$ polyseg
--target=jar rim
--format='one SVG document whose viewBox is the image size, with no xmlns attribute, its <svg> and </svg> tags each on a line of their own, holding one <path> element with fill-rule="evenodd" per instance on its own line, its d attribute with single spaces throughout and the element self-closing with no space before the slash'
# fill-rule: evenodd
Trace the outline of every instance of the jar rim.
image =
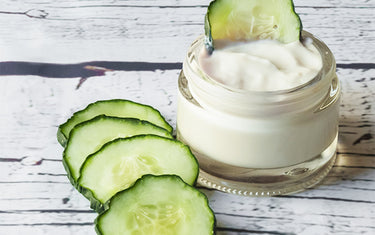
<svg viewBox="0 0 375 235">
<path fill-rule="evenodd" d="M 219 82 L 211 77 L 200 68 L 197 55 L 193 55 L 193 53 L 189 52 L 187 58 L 189 61 L 196 60 L 195 63 L 199 66 L 195 69 L 199 70 L 197 72 L 203 76 L 204 80 L 211 84 L 221 88 L 224 91 L 247 95 L 266 96 L 274 96 L 294 93 L 298 93 L 300 91 L 305 90 L 319 83 L 327 75 L 335 72 L 336 68 L 336 64 L 335 59 L 332 53 L 325 43 L 321 40 L 312 34 L 308 32 L 303 30 L 301 34 L 302 40 L 308 39 L 308 38 L 312 39 L 312 43 L 316 48 L 320 54 L 322 59 L 322 66 L 318 73 L 315 76 L 315 77 L 304 83 L 298 86 L 292 88 L 279 90 L 265 91 L 249 90 L 233 88 L 224 84 Z M 190 48 L 204 46 L 205 35 L 200 35 L 195 41 Z M 185 60 L 184 67 L 191 66 Z"/>
<path fill-rule="evenodd" d="M 302 31 L 302 38 L 311 38 L 314 45 L 321 55 L 322 59 L 322 67 L 316 76 L 305 83 L 290 89 L 271 91 L 251 91 L 231 88 L 213 79 L 204 72 L 199 63 L 199 54 L 204 46 L 205 37 L 203 34 L 193 42 L 189 49 L 183 65 L 183 70 L 188 83 L 190 92 L 196 101 L 201 105 L 210 108 L 227 112 L 231 112 L 243 115 L 253 114 L 263 110 L 271 114 L 278 113 L 287 113 L 312 108 L 328 94 L 330 85 L 336 75 L 336 63 L 333 55 L 325 43 L 320 40 L 307 31 Z"/>
</svg>

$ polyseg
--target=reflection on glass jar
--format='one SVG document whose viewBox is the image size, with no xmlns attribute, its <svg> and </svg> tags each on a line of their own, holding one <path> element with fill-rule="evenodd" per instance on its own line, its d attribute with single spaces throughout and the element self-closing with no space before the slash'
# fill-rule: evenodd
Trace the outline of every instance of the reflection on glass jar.
<svg viewBox="0 0 375 235">
<path fill-rule="evenodd" d="M 274 91 L 242 91 L 231 89 L 218 83 L 204 72 L 198 61 L 199 54 L 204 46 L 204 36 L 199 37 L 191 46 L 187 54 L 179 80 L 178 110 L 177 117 L 177 137 L 189 145 L 198 159 L 201 169 L 199 183 L 222 191 L 244 195 L 259 196 L 286 194 L 303 190 L 316 184 L 327 175 L 335 160 L 338 130 L 338 123 L 340 86 L 335 72 L 336 68 L 334 57 L 325 44 L 307 32 L 302 33 L 303 38 L 311 38 L 314 45 L 322 55 L 323 66 L 319 73 L 309 82 L 288 90 Z"/>
</svg>

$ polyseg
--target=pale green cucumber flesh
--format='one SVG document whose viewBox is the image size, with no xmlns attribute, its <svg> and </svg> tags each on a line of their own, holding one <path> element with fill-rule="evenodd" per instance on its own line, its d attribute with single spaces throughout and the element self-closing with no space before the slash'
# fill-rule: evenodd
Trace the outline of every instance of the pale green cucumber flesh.
<svg viewBox="0 0 375 235">
<path fill-rule="evenodd" d="M 77 125 L 72 131 L 63 154 L 63 162 L 69 178 L 72 184 L 75 185 L 79 175 L 79 171 L 83 163 L 88 156 L 101 148 L 106 143 L 117 138 L 122 138 L 144 134 L 153 134 L 169 138 L 173 138 L 169 132 L 163 128 L 154 125 L 146 121 L 130 118 L 123 118 L 109 117 L 102 115 Z"/>
<path fill-rule="evenodd" d="M 291 0 L 215 0 L 210 3 L 207 11 L 205 23 L 206 43 L 209 47 L 213 47 L 216 40 L 245 41 L 264 39 L 270 39 L 277 40 L 283 43 L 288 43 L 296 41 L 300 39 L 302 28 L 302 24 L 298 15 L 295 11 L 293 1 Z"/>
<path fill-rule="evenodd" d="M 109 209 L 99 215 L 95 221 L 97 234 L 106 235 L 118 234 L 127 235 L 131 235 L 135 234 L 140 235 L 190 235 L 194 234 L 205 235 L 210 235 L 214 234 L 215 218 L 213 213 L 208 204 L 207 197 L 196 189 L 183 182 L 178 176 L 166 175 L 159 176 L 145 175 L 140 179 L 129 189 L 117 193 L 110 201 Z"/>
<path fill-rule="evenodd" d="M 75 125 L 93 118 L 97 116 L 102 115 L 127 118 L 135 118 L 148 121 L 167 130 L 167 131 L 172 132 L 172 128 L 166 121 L 162 116 L 159 111 L 150 106 L 142 104 L 127 100 L 113 99 L 115 100 L 108 100 L 98 101 L 89 105 L 84 109 L 73 114 L 73 116 L 63 124 L 59 126 L 57 136 L 59 143 L 63 146 L 65 146 L 68 139 L 71 131 Z"/>
<path fill-rule="evenodd" d="M 128 138 L 118 139 L 106 144 L 97 152 L 89 156 L 84 163 L 80 172 L 80 177 L 78 180 L 79 190 L 92 201 L 97 199 L 101 204 L 105 204 L 110 198 L 118 192 L 130 187 L 138 179 L 144 175 L 149 174 L 158 175 L 169 174 L 178 175 L 188 184 L 193 185 L 198 177 L 199 169 L 197 161 L 191 152 L 188 146 L 176 140 L 153 135 L 141 135 Z M 91 191 L 86 193 L 87 190 Z"/>
</svg>

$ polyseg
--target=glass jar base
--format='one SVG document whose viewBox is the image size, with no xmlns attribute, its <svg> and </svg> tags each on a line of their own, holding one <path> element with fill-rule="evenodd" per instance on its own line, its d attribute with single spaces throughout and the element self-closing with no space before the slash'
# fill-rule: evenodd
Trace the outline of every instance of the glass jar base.
<svg viewBox="0 0 375 235">
<path fill-rule="evenodd" d="M 216 161 L 197 152 L 192 149 L 200 164 L 200 172 L 198 180 L 198 184 L 202 186 L 233 194 L 247 196 L 257 196 L 255 197 L 284 195 L 299 192 L 311 188 L 316 185 L 327 175 L 334 164 L 336 157 L 337 135 L 333 142 L 319 155 L 305 162 L 290 166 L 278 168 L 267 168 L 263 169 L 257 168 L 250 168 L 238 167 L 226 164 Z"/>
</svg>

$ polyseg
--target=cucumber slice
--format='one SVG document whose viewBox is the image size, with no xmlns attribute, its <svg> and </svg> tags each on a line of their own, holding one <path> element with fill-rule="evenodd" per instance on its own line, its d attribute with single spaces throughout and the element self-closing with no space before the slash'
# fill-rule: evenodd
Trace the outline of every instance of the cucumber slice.
<svg viewBox="0 0 375 235">
<path fill-rule="evenodd" d="M 149 122 L 131 118 L 123 118 L 109 117 L 101 115 L 90 120 L 77 125 L 72 130 L 66 147 L 63 153 L 63 162 L 69 178 L 72 184 L 76 187 L 76 181 L 79 176 L 79 172 L 80 168 L 87 156 L 97 151 L 106 143 L 114 139 L 122 137 L 128 137 L 143 134 L 154 134 L 169 138 L 173 138 L 170 132 Z"/>
<path fill-rule="evenodd" d="M 97 233 L 102 235 L 119 234 L 125 235 L 129 234 L 150 235 L 209 235 L 214 234 L 215 217 L 208 204 L 207 197 L 196 189 L 186 184 L 177 176 L 166 175 L 160 176 L 146 175 L 137 181 L 133 187 L 118 193 L 110 200 L 110 209 L 99 215 L 95 221 Z"/>
<path fill-rule="evenodd" d="M 295 11 L 293 1 L 291 0 L 216 0 L 211 2 L 208 8 L 206 16 L 205 25 L 206 41 L 208 47 L 212 47 L 215 40 L 248 41 L 248 40 L 269 39 L 277 40 L 283 43 L 289 43 L 299 40 L 302 29 L 302 24 L 298 15 Z"/>
<path fill-rule="evenodd" d="M 88 157 L 82 166 L 80 173 L 80 177 L 78 180 L 78 190 L 87 197 L 91 201 L 93 209 L 100 210 L 100 205 L 104 205 L 114 194 L 131 186 L 140 177 L 147 174 L 152 174 L 156 175 L 169 174 L 179 175 L 187 184 L 193 185 L 198 177 L 199 169 L 197 161 L 188 146 L 176 140 L 153 135 L 140 135 L 129 138 L 117 139 L 105 145 L 97 152 Z"/>
<path fill-rule="evenodd" d="M 57 138 L 59 143 L 63 146 L 65 146 L 68 139 L 71 131 L 75 125 L 93 118 L 94 117 L 100 115 L 105 115 L 107 116 L 135 118 L 148 121 L 167 130 L 167 131 L 172 132 L 172 128 L 166 121 L 162 116 L 159 111 L 150 106 L 133 102 L 134 101 L 116 99 L 112 100 L 108 100 L 98 101 L 94 103 L 90 104 L 84 109 L 73 114 L 73 115 L 68 121 L 58 127 Z"/>
</svg>

